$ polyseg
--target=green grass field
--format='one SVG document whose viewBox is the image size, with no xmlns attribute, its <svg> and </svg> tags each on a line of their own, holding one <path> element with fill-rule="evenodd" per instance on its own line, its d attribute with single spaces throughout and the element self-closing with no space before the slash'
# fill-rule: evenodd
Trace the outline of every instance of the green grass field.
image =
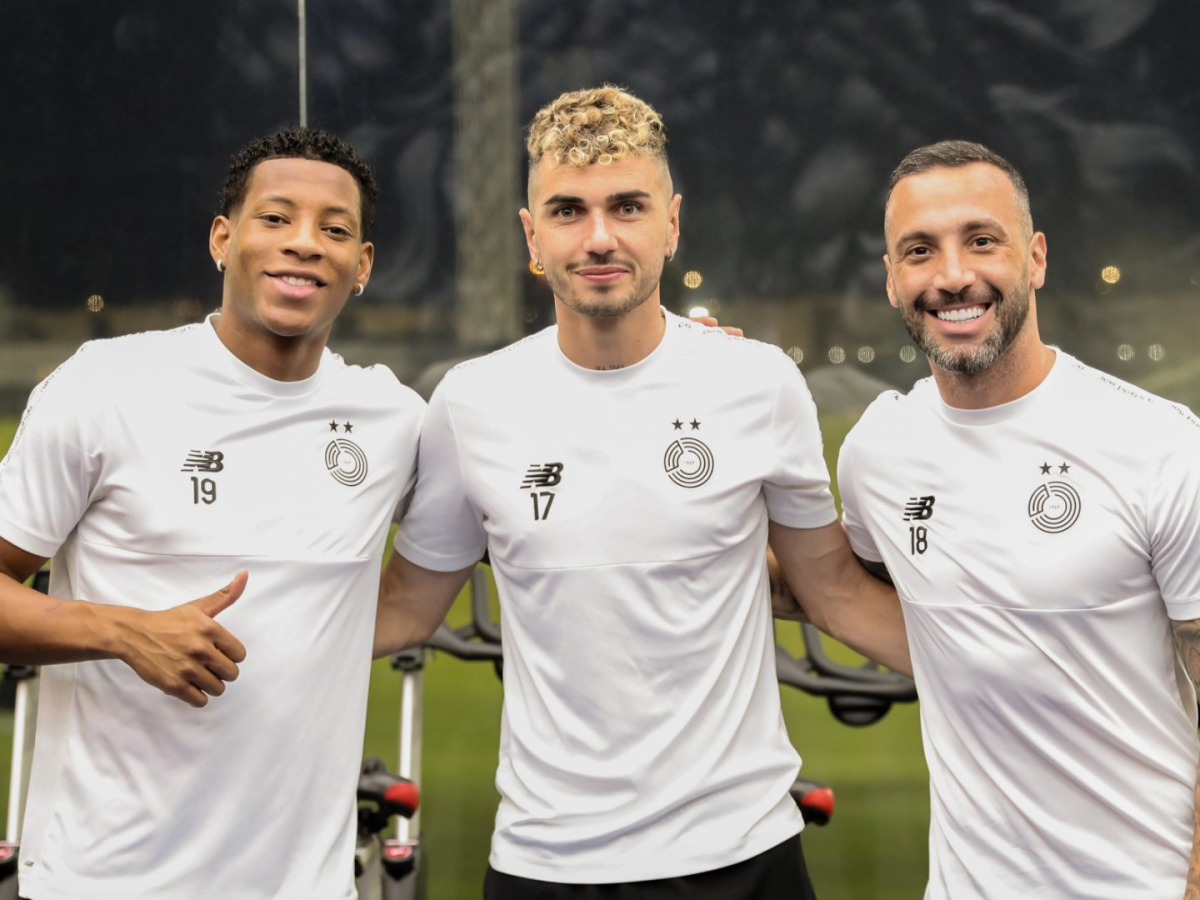
<svg viewBox="0 0 1200 900">
<path fill-rule="evenodd" d="M 805 852 L 821 900 L 910 900 L 921 895 L 927 871 L 926 836 L 928 825 L 927 776 L 920 745 L 916 704 L 895 707 L 878 724 L 854 729 L 836 722 L 823 701 L 784 688 L 782 698 L 789 732 L 804 758 L 804 775 L 834 787 L 838 806 L 831 825 L 806 831 Z M 421 828 L 427 858 L 430 900 L 474 900 L 479 897 L 496 800 L 494 781 L 502 691 L 491 665 L 462 662 L 443 655 L 431 655 L 426 666 Z M 396 766 L 400 678 L 381 660 L 373 673 L 365 752 Z M 830 466 L 853 417 L 822 420 Z M 0 773 L 7 773 L 12 724 L 10 715 L 0 716 Z M 0 419 L 0 454 L 9 446 L 16 422 Z M 796 626 L 779 624 L 780 639 L 789 646 L 799 638 Z M 451 612 L 451 624 L 460 624 L 470 616 L 462 602 Z M 7 803 L 7 782 L 0 786 L 0 802 Z"/>
</svg>

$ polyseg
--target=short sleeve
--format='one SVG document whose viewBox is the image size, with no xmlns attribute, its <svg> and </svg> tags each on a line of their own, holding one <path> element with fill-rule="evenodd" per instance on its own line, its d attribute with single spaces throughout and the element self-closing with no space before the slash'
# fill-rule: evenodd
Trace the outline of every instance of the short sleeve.
<svg viewBox="0 0 1200 900">
<path fill-rule="evenodd" d="M 778 380 L 771 426 L 775 464 L 763 484 L 769 519 L 792 528 L 821 528 L 837 520 L 837 514 L 829 483 L 829 475 L 823 453 L 823 444 L 815 405 L 803 377 L 787 357 L 780 354 L 781 376 Z"/>
<path fill-rule="evenodd" d="M 86 365 L 77 354 L 34 388 L 8 453 L 0 463 L 0 537 L 27 552 L 42 557 L 52 557 L 84 515 L 96 490 L 102 462 L 98 450 L 91 449 L 87 434 L 94 429 L 94 418 L 103 415 L 100 403 L 92 401 L 85 372 Z"/>
<path fill-rule="evenodd" d="M 860 513 L 855 475 L 857 468 L 854 458 L 858 442 L 856 432 L 860 426 L 856 426 L 849 432 L 840 449 L 837 466 L 837 480 L 843 511 L 842 521 L 853 551 L 861 559 L 873 562 L 882 562 L 882 557 L 869 532 Z"/>
<path fill-rule="evenodd" d="M 1148 499 L 1148 521 L 1152 571 L 1162 593 L 1169 617 L 1180 622 L 1200 618 L 1200 425 L 1193 425 L 1182 439 L 1171 440 L 1166 452 L 1155 469 Z"/>
<path fill-rule="evenodd" d="M 481 516 L 470 501 L 462 472 L 460 449 L 450 407 L 448 381 L 443 381 L 432 396 L 421 432 L 416 483 L 410 504 L 402 519 L 394 544 L 396 551 L 411 562 L 433 571 L 454 571 L 472 565 L 482 557 L 486 548 L 486 537 Z"/>
</svg>

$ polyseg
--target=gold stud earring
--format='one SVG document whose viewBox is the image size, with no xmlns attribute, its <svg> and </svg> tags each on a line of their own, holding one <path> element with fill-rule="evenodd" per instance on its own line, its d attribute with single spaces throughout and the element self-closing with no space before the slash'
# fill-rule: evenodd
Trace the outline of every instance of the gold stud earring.
<svg viewBox="0 0 1200 900">
<path fill-rule="evenodd" d="M 544 267 L 540 260 L 531 260 L 529 264 L 529 271 L 536 276 L 542 276 L 546 273 Z"/>
</svg>

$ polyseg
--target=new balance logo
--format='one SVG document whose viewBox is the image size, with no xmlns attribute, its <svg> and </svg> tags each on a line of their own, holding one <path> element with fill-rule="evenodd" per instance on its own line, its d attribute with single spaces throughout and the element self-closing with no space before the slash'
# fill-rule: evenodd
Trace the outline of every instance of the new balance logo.
<svg viewBox="0 0 1200 900">
<path fill-rule="evenodd" d="M 529 467 L 521 485 L 521 489 L 552 487 L 558 485 L 562 480 L 561 475 L 564 463 L 554 462 L 542 464 L 533 464 Z"/>
<path fill-rule="evenodd" d="M 200 472 L 215 473 L 223 470 L 223 451 L 198 451 L 194 450 L 189 452 L 184 464 L 180 471 L 185 472 Z"/>
<path fill-rule="evenodd" d="M 932 517 L 935 500 L 935 496 L 923 496 L 919 497 L 910 497 L 906 505 L 904 513 L 904 521 L 923 520 L 927 520 Z"/>
</svg>

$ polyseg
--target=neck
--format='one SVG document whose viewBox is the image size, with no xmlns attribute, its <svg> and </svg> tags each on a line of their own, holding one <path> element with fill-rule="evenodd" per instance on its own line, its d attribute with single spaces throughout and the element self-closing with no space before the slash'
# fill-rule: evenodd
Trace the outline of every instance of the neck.
<svg viewBox="0 0 1200 900">
<path fill-rule="evenodd" d="M 981 373 L 970 375 L 949 372 L 931 364 L 932 373 L 943 400 L 949 406 L 962 409 L 986 409 L 1014 401 L 1036 389 L 1050 373 L 1056 358 L 1055 352 L 1041 341 L 1034 323 L 1030 322 L 1026 330 L 994 364 Z"/>
<path fill-rule="evenodd" d="M 556 298 L 555 303 L 559 346 L 566 357 L 580 367 L 597 370 L 619 369 L 636 364 L 651 354 L 661 341 L 665 332 L 665 319 L 657 292 L 634 309 L 620 316 L 606 317 L 584 315 L 573 310 Z"/>
<path fill-rule="evenodd" d="M 243 363 L 263 375 L 275 381 L 286 382 L 300 381 L 310 377 L 316 372 L 328 337 L 327 333 L 317 340 L 312 334 L 295 337 L 280 336 L 264 329 L 247 329 L 239 327 L 234 316 L 220 313 L 212 321 L 218 337 L 228 350 Z"/>
</svg>

